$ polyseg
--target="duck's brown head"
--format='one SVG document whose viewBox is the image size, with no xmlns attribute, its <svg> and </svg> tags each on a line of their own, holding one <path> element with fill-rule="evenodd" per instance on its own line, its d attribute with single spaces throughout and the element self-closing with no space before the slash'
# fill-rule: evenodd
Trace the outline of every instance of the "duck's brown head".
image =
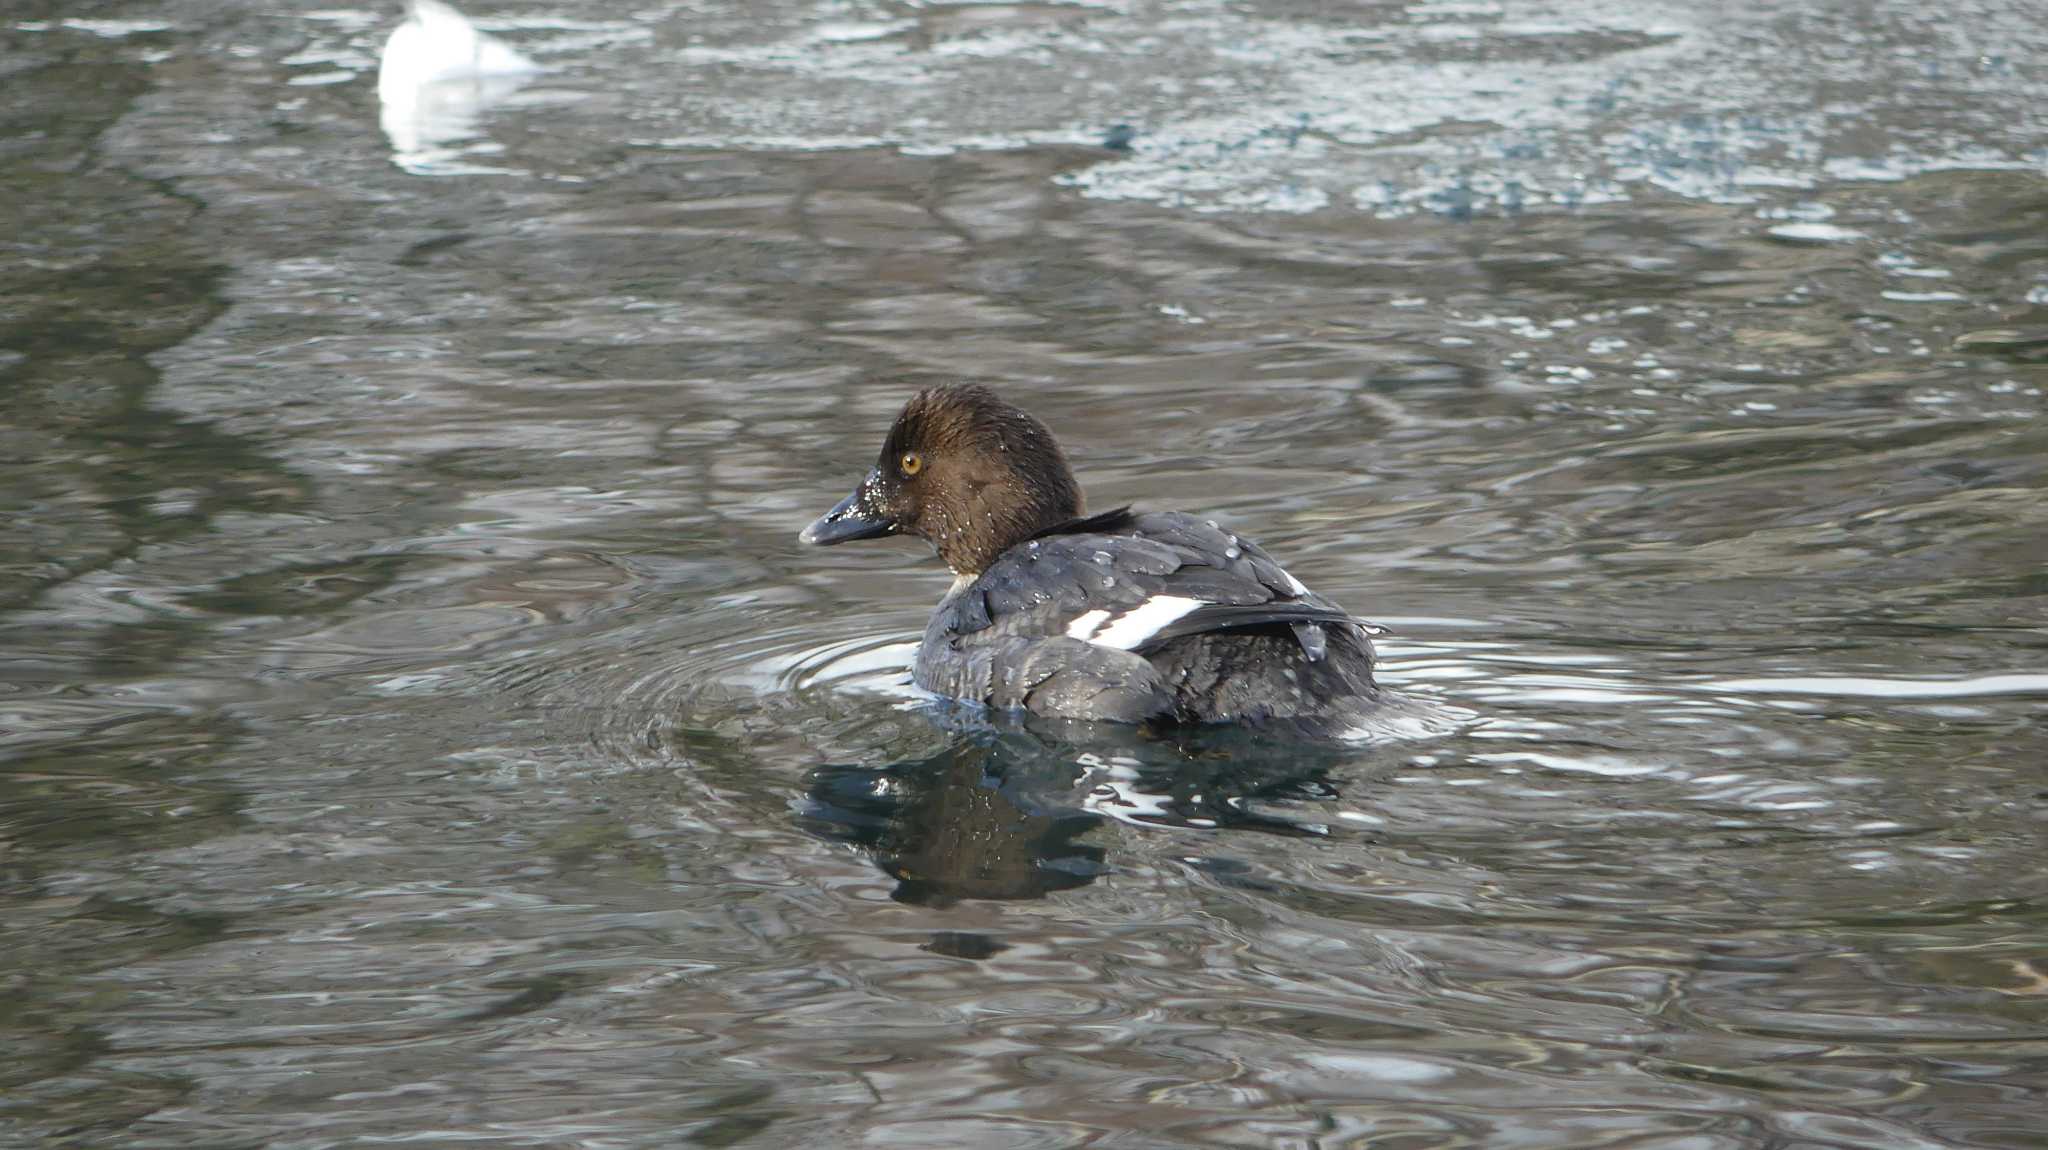
<svg viewBox="0 0 2048 1150">
<path fill-rule="evenodd" d="M 1009 547 L 1083 513 L 1084 499 L 1064 455 L 1048 429 L 1034 417 L 1009 404 L 984 386 L 947 386 L 920 392 L 906 404 L 888 433 L 878 462 L 853 493 L 801 532 L 802 542 L 825 545 L 902 533 L 924 538 L 956 574 L 977 575 Z"/>
</svg>

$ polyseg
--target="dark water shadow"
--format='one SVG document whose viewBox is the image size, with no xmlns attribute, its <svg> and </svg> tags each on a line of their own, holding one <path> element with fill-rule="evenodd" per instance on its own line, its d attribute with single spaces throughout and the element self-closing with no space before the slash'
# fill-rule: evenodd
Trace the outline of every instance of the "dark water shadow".
<svg viewBox="0 0 2048 1150">
<path fill-rule="evenodd" d="M 876 764 L 831 764 L 809 771 L 797 823 L 810 834 L 863 847 L 898 884 L 891 896 L 902 903 L 942 907 L 964 900 L 1029 900 L 1084 886 L 1114 872 L 1112 856 L 1088 835 L 1106 820 L 1165 828 L 1309 836 L 1327 833 L 1322 823 L 1286 813 L 1288 803 L 1325 801 L 1339 796 L 1336 770 L 1368 753 L 1359 749 L 1232 729 L 1153 729 L 940 711 L 934 719 L 949 738 L 945 747 L 924 757 Z"/>
</svg>

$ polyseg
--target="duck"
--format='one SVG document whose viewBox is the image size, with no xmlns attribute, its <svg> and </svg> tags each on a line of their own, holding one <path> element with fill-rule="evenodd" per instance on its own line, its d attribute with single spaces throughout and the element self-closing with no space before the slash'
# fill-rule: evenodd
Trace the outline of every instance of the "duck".
<svg viewBox="0 0 2048 1150">
<path fill-rule="evenodd" d="M 408 0 L 406 19 L 394 28 L 380 53 L 378 81 L 380 123 L 392 146 L 395 163 L 409 171 L 428 172 L 456 155 L 446 147 L 476 135 L 483 111 L 509 97 L 541 71 L 540 66 L 504 42 L 479 30 L 466 16 L 441 0 Z"/>
<path fill-rule="evenodd" d="M 956 576 L 928 622 L 911 668 L 913 683 L 934 695 L 983 707 L 1060 719 L 1126 723 L 1284 726 L 1309 734 L 1341 734 L 1383 703 L 1371 637 L 1383 632 L 1305 586 L 1255 543 L 1206 518 L 1177 511 L 1137 511 L 1128 505 L 1090 515 L 1068 459 L 1047 425 L 983 385 L 961 384 L 921 390 L 908 400 L 886 434 L 878 459 L 850 494 L 801 531 L 800 542 L 821 547 L 904 534 L 924 539 Z"/>
<path fill-rule="evenodd" d="M 442 0 L 408 0 L 406 18 L 393 29 L 379 56 L 379 98 L 386 103 L 407 99 L 424 84 L 471 81 L 481 77 L 523 75 L 539 71 L 539 66 L 502 41 L 480 31 L 464 14 Z"/>
</svg>

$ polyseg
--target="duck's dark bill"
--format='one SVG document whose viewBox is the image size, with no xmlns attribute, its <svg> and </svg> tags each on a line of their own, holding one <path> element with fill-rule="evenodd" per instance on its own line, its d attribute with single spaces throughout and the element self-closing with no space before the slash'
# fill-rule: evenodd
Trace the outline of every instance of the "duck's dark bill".
<svg viewBox="0 0 2048 1150">
<path fill-rule="evenodd" d="M 864 497 L 868 495 L 868 485 L 864 485 L 800 532 L 800 542 L 817 545 L 828 545 L 889 535 L 896 531 L 897 524 L 886 515 L 872 510 L 864 505 Z"/>
</svg>

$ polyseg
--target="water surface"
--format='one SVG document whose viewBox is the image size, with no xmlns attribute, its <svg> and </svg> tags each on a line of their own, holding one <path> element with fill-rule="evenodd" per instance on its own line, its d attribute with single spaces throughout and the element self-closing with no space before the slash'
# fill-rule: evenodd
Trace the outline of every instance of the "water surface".
<svg viewBox="0 0 2048 1150">
<path fill-rule="evenodd" d="M 2048 577 L 2048 189 L 2039 14 L 2025 5 L 1807 5 L 1802 14 L 1508 5 L 1067 5 L 477 6 L 475 14 L 550 70 L 500 91 L 454 134 L 398 141 L 380 126 L 375 61 L 393 12 L 315 7 L 26 3 L 0 18 L 0 395 L 0 1143 L 87 1146 L 509 1145 L 2040 1147 L 2048 1099 Z M 910 543 L 803 551 L 795 532 L 847 489 L 914 388 L 963 378 L 997 385 L 1058 429 L 1095 503 L 1201 509 L 1257 539 L 1316 589 L 1385 626 L 1384 679 L 1476 717 L 1454 735 L 1341 748 L 1001 722 L 933 707 L 905 685 L 910 647 L 950 577 Z"/>
</svg>

